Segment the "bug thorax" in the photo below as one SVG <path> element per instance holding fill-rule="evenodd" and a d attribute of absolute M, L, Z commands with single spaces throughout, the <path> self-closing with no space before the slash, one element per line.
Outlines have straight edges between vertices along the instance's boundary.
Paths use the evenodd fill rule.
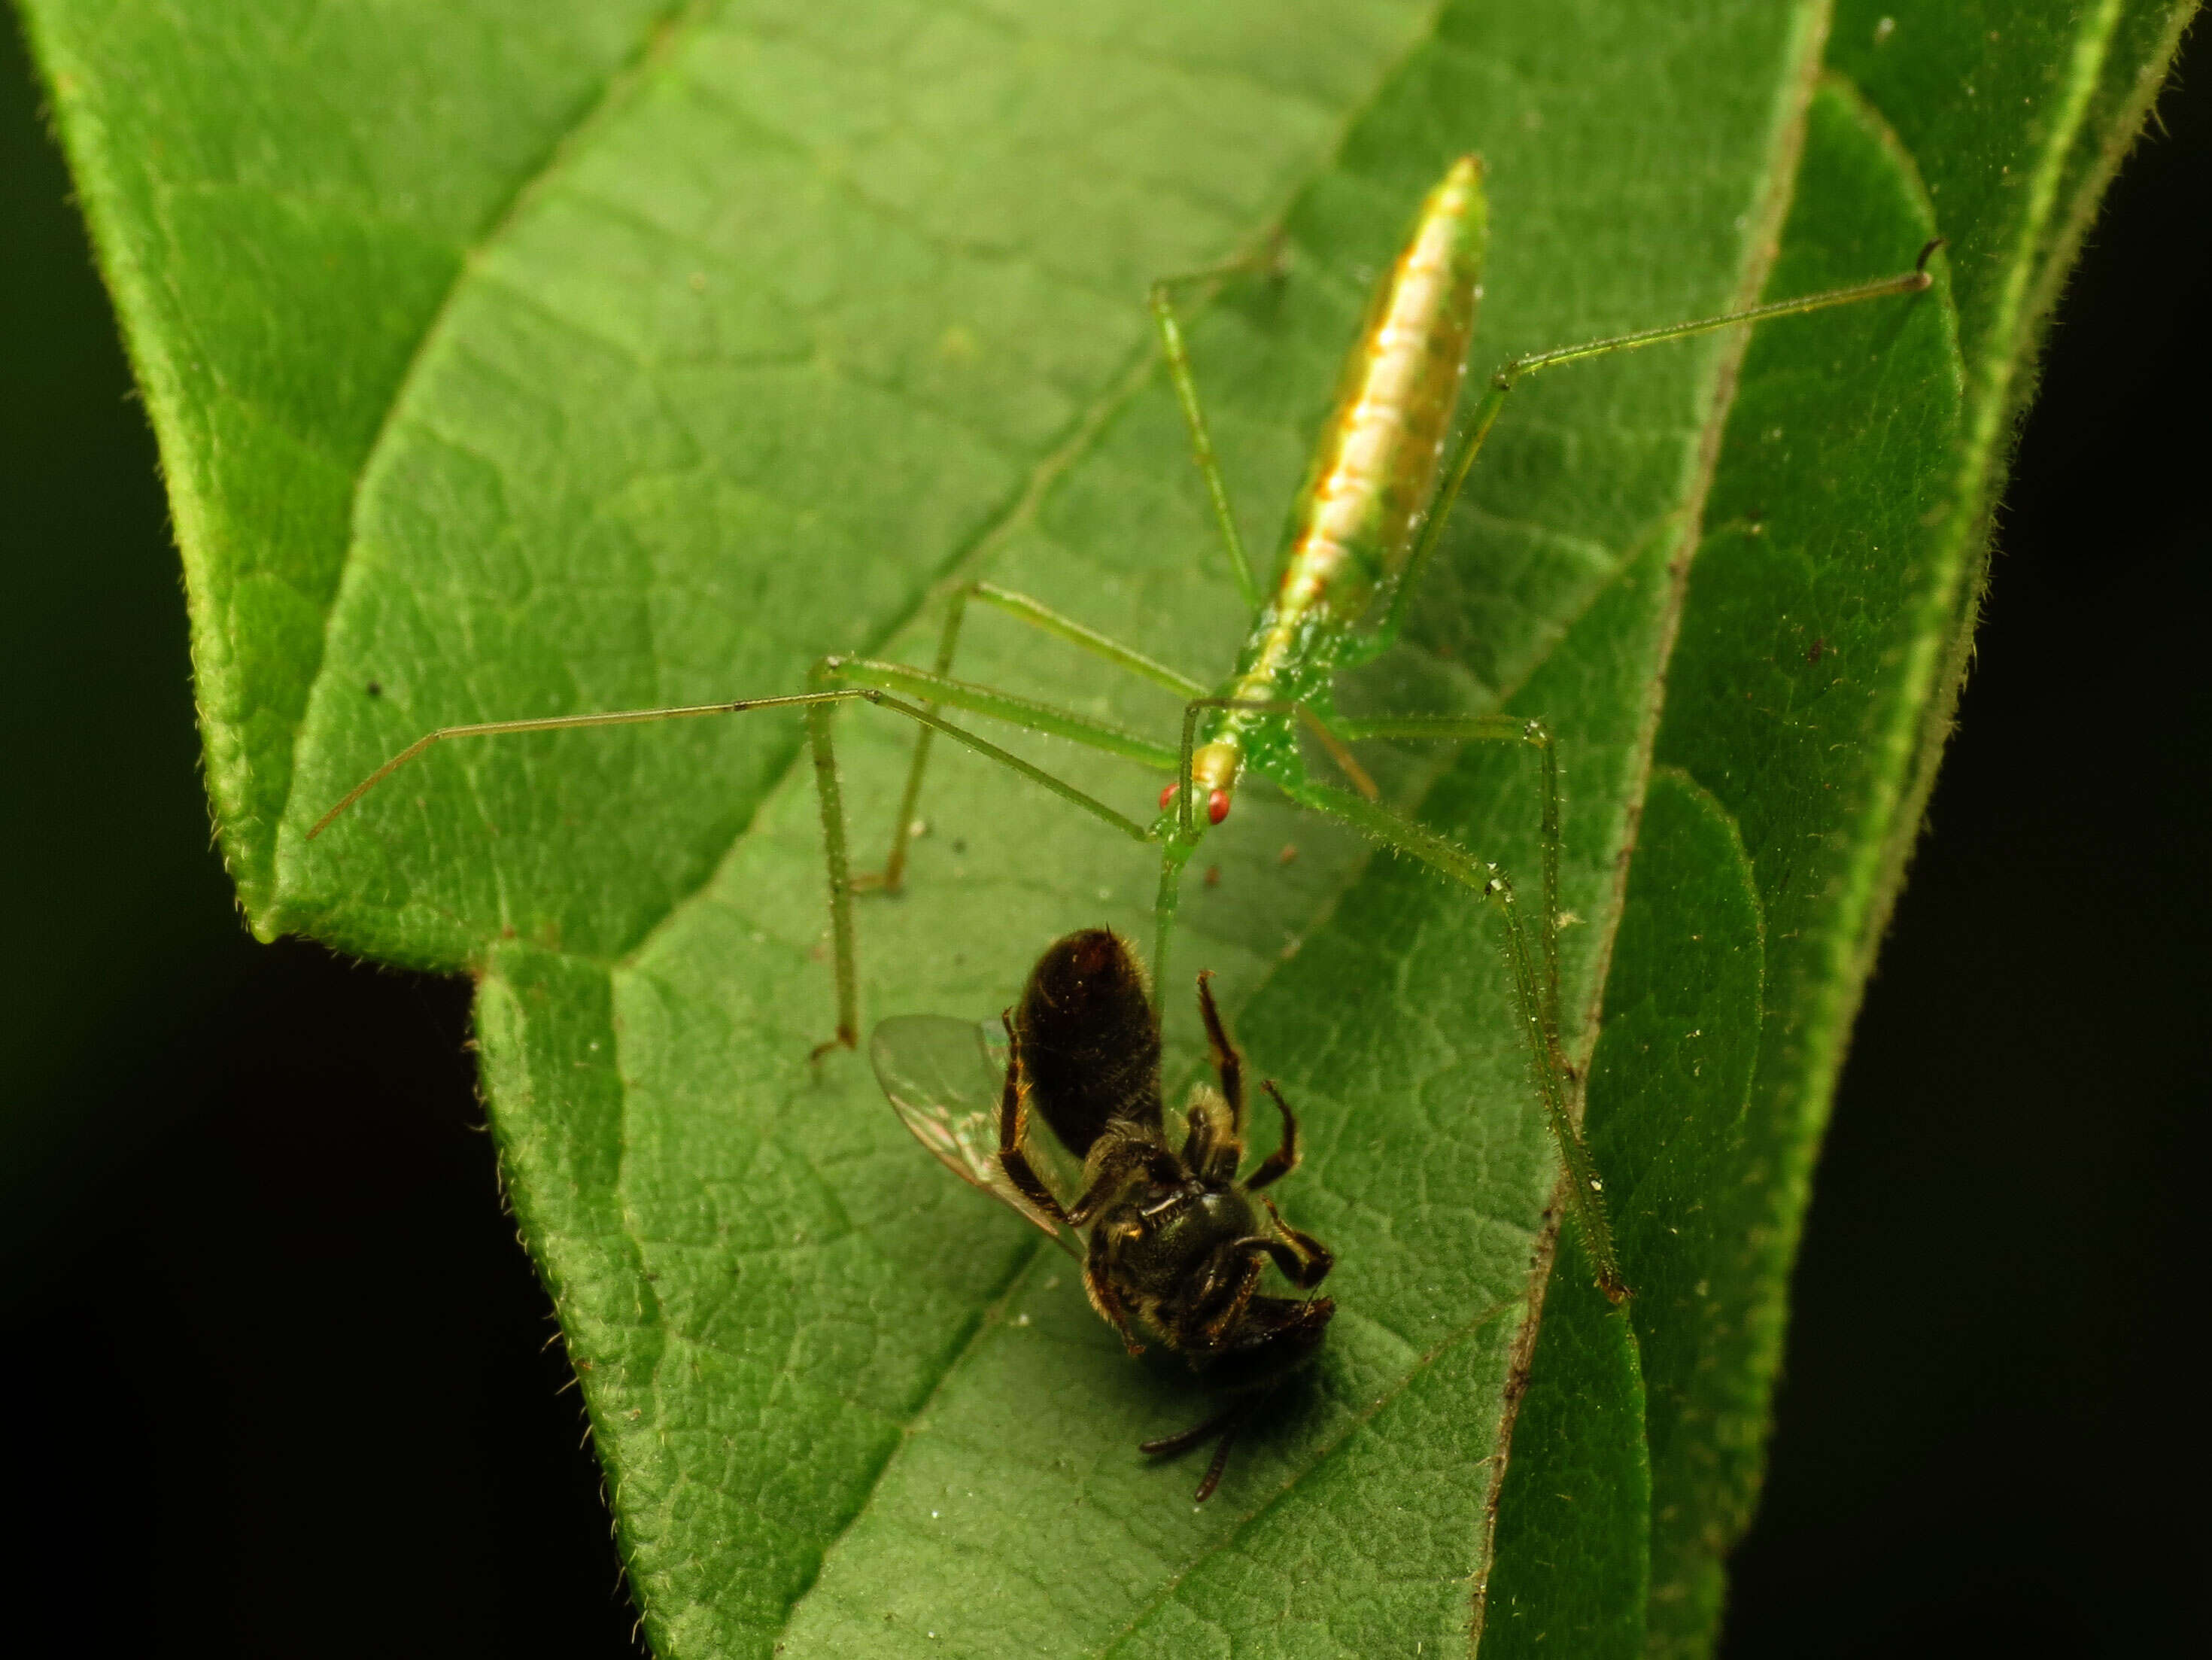
<path fill-rule="evenodd" d="M 1193 807 L 1204 812 L 1209 823 L 1222 822 L 1243 773 L 1249 768 L 1280 781 L 1297 774 L 1300 721 L 1292 708 L 1302 704 L 1305 718 L 1325 717 L 1332 704 L 1331 682 L 1345 626 L 1328 604 L 1316 604 L 1301 611 L 1286 610 L 1279 599 L 1263 612 L 1234 672 L 1216 694 L 1226 702 L 1212 709 L 1200 731 L 1192 757 Z M 1172 785 L 1161 800 L 1164 810 L 1173 801 Z"/>

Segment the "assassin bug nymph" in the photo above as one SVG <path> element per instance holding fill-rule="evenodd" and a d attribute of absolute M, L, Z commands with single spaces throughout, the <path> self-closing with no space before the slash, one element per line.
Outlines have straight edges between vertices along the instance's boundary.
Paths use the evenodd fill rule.
<path fill-rule="evenodd" d="M 1206 973 L 1198 977 L 1199 1006 L 1218 1086 L 1193 1091 L 1178 1148 L 1170 1137 L 1160 1085 L 1160 1024 L 1141 969 L 1127 944 L 1108 929 L 1085 929 L 1054 942 L 1036 964 L 1017 1006 L 1003 1018 L 1007 1054 L 996 1079 L 967 1024 L 930 1015 L 892 1018 L 878 1025 L 871 1046 L 880 1083 L 901 1119 L 955 1174 L 1005 1202 L 1078 1258 L 1088 1300 L 1134 1355 L 1142 1353 L 1141 1323 L 1229 1402 L 1218 1414 L 1186 1432 L 1142 1444 L 1144 1452 L 1168 1456 L 1214 1440 L 1215 1451 L 1195 1498 L 1202 1504 L 1217 1487 L 1234 1440 L 1262 1396 L 1315 1356 L 1335 1310 L 1329 1298 L 1287 1298 L 1259 1292 L 1270 1262 L 1299 1291 L 1313 1292 L 1330 1271 L 1334 1257 L 1318 1239 L 1285 1223 L 1264 1190 L 1298 1165 L 1297 1116 L 1271 1079 L 1261 1085 L 1280 1114 L 1278 1146 L 1241 1181 L 1248 1118 L 1243 1058 L 1225 1031 Z M 1063 1201 L 1035 1166 L 1040 1148 L 1027 1123 L 1032 1106 L 1081 1169 L 1075 1197 Z M 1061 1230 L 1088 1237 L 1078 1250 Z"/>
<path fill-rule="evenodd" d="M 1445 459 L 1474 325 L 1487 234 L 1487 206 L 1479 158 L 1457 159 L 1420 204 L 1406 246 L 1379 280 L 1291 515 L 1273 592 L 1264 595 L 1239 537 L 1171 299 L 1178 286 L 1234 267 L 1156 283 L 1151 306 L 1228 561 L 1253 621 L 1233 667 L 1216 686 L 1204 685 L 1027 597 L 977 580 L 955 590 L 933 670 L 852 656 L 820 659 L 806 691 L 708 704 L 474 723 L 430 731 L 356 786 L 308 834 L 318 834 L 374 786 L 429 746 L 449 739 L 617 725 L 787 708 L 805 711 L 828 870 L 838 1014 L 832 1047 L 857 1045 L 860 1025 L 851 897 L 860 888 L 897 889 L 933 738 L 940 733 L 1161 853 L 1151 980 L 1162 988 L 1183 871 L 1210 827 L 1224 820 L 1248 769 L 1302 807 L 1340 819 L 1464 887 L 1493 908 L 1534 1082 L 1563 1161 L 1571 1201 L 1602 1287 L 1615 1299 L 1625 1295 L 1601 1201 L 1601 1183 L 1579 1137 L 1560 1037 L 1558 949 L 1559 785 L 1551 735 L 1540 721 L 1512 716 L 1409 715 L 1358 721 L 1337 716 L 1330 690 L 1337 670 L 1371 660 L 1395 642 L 1468 471 L 1515 385 L 1539 370 L 1736 325 L 1927 289 L 1929 244 L 1913 270 L 1889 278 L 1510 359 L 1496 370 Z M 1537 751 L 1541 783 L 1541 904 L 1532 950 L 1507 873 L 1382 802 L 1348 745 L 1362 739 L 1522 743 Z M 1165 743 L 1078 712 L 951 678 L 966 604 L 983 602 L 1185 698 L 1179 743 Z M 854 700 L 897 713 L 921 727 L 886 866 L 857 879 L 850 866 L 831 718 L 838 704 Z M 1143 823 L 943 717 L 949 708 L 1076 742 L 1170 774 L 1157 816 Z M 1301 731 L 1313 737 L 1353 788 L 1310 776 L 1298 747 Z"/>

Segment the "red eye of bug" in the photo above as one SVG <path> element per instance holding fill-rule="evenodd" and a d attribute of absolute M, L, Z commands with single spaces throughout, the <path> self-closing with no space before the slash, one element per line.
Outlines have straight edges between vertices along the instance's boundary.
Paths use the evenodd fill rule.
<path fill-rule="evenodd" d="M 1217 825 L 1223 822 L 1228 815 L 1231 806 L 1231 796 L 1225 789 L 1216 787 L 1210 794 L 1207 811 L 1210 823 Z"/>
<path fill-rule="evenodd" d="M 1175 782 L 1170 782 L 1162 791 L 1158 799 L 1158 806 L 1163 812 L 1173 805 L 1177 786 Z"/>

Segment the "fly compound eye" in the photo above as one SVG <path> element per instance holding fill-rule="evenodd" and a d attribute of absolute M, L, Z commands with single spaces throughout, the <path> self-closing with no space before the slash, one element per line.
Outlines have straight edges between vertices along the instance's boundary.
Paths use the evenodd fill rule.
<path fill-rule="evenodd" d="M 1229 814 L 1231 799 L 1227 790 L 1217 787 L 1208 795 L 1207 815 L 1210 823 L 1218 826 Z"/>

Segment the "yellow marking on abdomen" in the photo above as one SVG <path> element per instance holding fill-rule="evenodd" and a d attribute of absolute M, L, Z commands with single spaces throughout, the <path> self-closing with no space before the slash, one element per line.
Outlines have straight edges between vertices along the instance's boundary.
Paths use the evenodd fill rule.
<path fill-rule="evenodd" d="M 1279 699 L 1320 634 L 1340 635 L 1359 621 L 1383 586 L 1402 569 L 1433 492 L 1471 338 L 1486 226 L 1478 158 L 1462 157 L 1424 200 L 1407 245 L 1378 286 L 1365 325 L 1347 357 L 1336 406 L 1324 429 L 1294 512 L 1277 589 L 1245 666 L 1227 696 L 1255 702 Z M 1216 724 L 1214 736 L 1194 756 L 1194 780 L 1206 792 L 1232 789 L 1242 765 L 1244 734 L 1257 716 L 1231 709 Z M 1325 610 L 1328 626 L 1315 627 Z"/>

